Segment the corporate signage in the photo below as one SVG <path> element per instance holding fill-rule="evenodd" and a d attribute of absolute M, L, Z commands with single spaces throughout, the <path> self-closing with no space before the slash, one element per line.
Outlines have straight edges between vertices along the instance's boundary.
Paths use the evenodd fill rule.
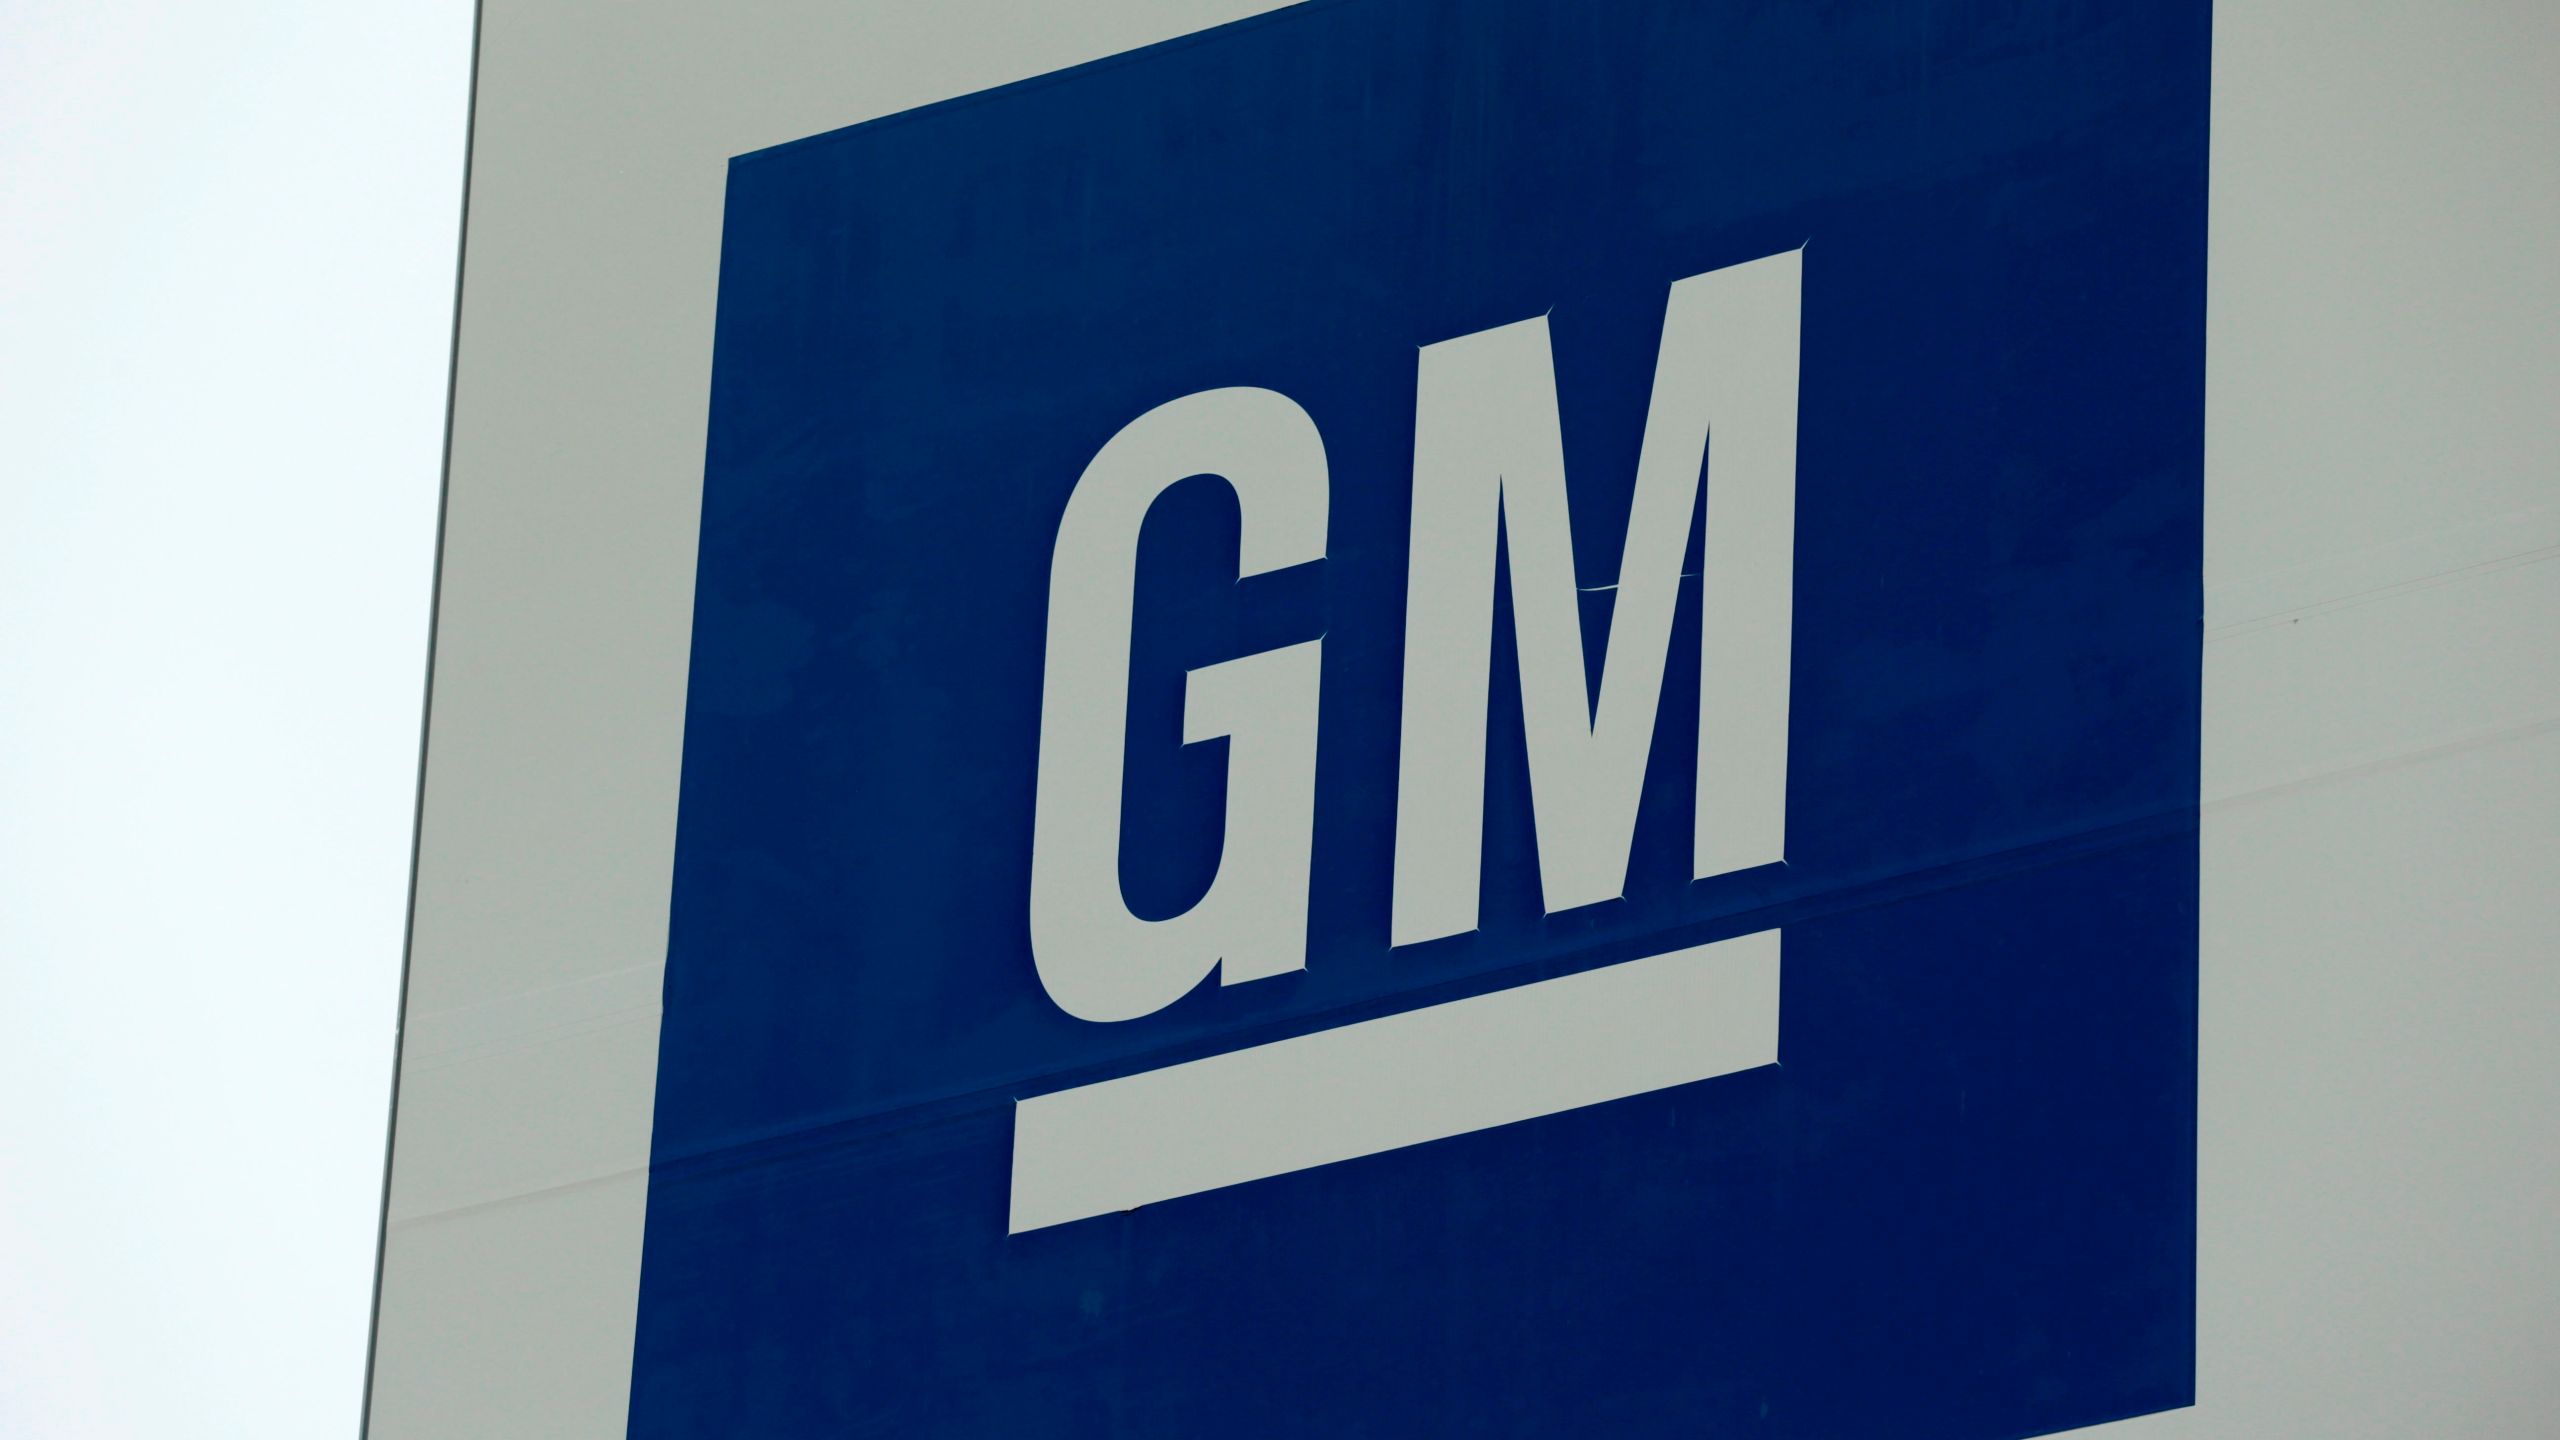
<path fill-rule="evenodd" d="M 646 1436 L 2029 1435 L 2188 1404 L 2191 1385 L 2207 7 L 1348 0 L 1316 4 L 737 158 L 729 168 L 629 1431 Z"/>

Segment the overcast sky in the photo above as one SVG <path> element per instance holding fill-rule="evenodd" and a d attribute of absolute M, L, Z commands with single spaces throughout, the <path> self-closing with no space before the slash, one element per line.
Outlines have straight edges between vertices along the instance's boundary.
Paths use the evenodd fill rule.
<path fill-rule="evenodd" d="M 468 0 L 256 0 L 0 0 L 0 1436 L 343 1438 L 358 1415 L 406 881 L 466 105 Z"/>

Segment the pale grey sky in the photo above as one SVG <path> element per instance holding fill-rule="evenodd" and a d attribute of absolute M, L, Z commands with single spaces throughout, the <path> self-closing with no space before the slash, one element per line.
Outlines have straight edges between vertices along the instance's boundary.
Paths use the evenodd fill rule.
<path fill-rule="evenodd" d="M 467 91 L 469 1 L 0 0 L 0 1435 L 86 1440 L 132 1437 L 347 1437 L 358 1417 L 409 840 Z"/>

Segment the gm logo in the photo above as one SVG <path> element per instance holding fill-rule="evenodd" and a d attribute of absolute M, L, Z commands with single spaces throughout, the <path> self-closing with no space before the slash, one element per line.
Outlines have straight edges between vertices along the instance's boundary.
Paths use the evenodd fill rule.
<path fill-rule="evenodd" d="M 1478 927 L 1494 599 L 1506 555 L 1542 904 L 1551 913 L 1622 898 L 1689 541 L 1705 495 L 1693 862 L 1698 879 L 1783 860 L 1801 250 L 1671 284 L 1615 581 L 1577 586 L 1551 339 L 1543 317 L 1422 346 L 1417 366 L 1393 879 L 1392 942 L 1400 948 Z M 1269 389 L 1231 387 L 1183 396 L 1130 421 L 1085 468 L 1067 504 L 1051 565 L 1029 914 L 1033 952 L 1045 990 L 1067 1012 L 1089 1021 L 1129 1021 L 1169 1006 L 1212 970 L 1228 986 L 1305 967 L 1322 675 L 1320 638 L 1204 666 L 1184 677 L 1183 740 L 1228 743 L 1221 859 L 1205 894 L 1185 913 L 1155 920 L 1131 913 L 1120 892 L 1123 769 L 1138 533 L 1157 496 L 1195 474 L 1224 477 L 1241 509 L 1240 569 L 1250 575 L 1323 559 L 1330 511 L 1327 454 L 1318 425 L 1297 402 Z M 1021 1110 L 1011 1222 L 1017 1230 L 1558 1109 L 1775 1059 L 1775 944 L 1566 982 L 1433 1021 L 1415 1017 L 1030 1103 Z M 1614 591 L 1597 701 L 1587 693 L 1581 594 Z M 1469 1079 L 1518 1064 L 1522 1022 L 1537 1040 L 1538 1084 L 1506 1090 Z M 1344 1066 L 1390 1079 L 1339 1109 Z M 1675 1003 L 1690 1022 L 1667 1032 L 1652 1021 Z M 1696 1014 L 1703 995 L 1748 1015 Z"/>
<path fill-rule="evenodd" d="M 726 178 L 630 1430 L 638 1437 L 1675 1435 L 2009 1440 L 2188 1403 L 2192 1380 L 2207 7 L 1615 0 L 1328 0 L 733 158 Z"/>

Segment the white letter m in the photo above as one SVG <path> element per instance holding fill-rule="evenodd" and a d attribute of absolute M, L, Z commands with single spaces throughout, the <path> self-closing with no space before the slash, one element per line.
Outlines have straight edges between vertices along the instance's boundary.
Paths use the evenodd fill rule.
<path fill-rule="evenodd" d="M 1549 913 L 1619 897 L 1625 881 L 1690 530 L 1706 471 L 1694 875 L 1702 878 L 1783 858 L 1802 251 L 1793 251 L 1679 280 L 1670 287 L 1596 704 L 1588 695 L 1552 355 L 1545 318 L 1526 320 L 1427 346 L 1420 352 L 1391 943 L 1405 946 L 1478 926 L 1493 599 L 1498 541 L 1506 540 L 1541 887 Z"/>

